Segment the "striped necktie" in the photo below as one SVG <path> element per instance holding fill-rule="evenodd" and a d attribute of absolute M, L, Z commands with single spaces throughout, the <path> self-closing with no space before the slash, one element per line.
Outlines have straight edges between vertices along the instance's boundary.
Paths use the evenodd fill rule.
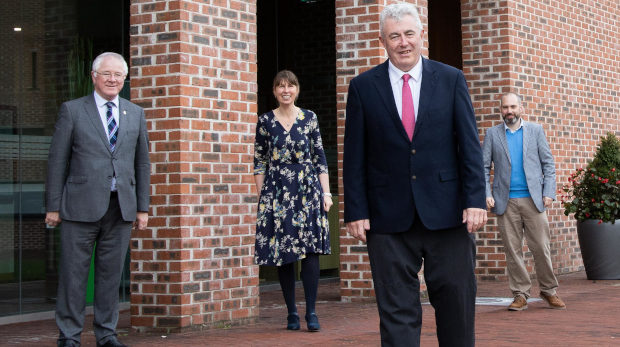
<path fill-rule="evenodd" d="M 116 144 L 118 131 L 118 127 L 113 115 L 112 107 L 116 105 L 112 102 L 108 102 L 105 104 L 107 107 L 107 117 L 108 137 L 111 151 L 113 152 Z"/>
<path fill-rule="evenodd" d="M 404 81 L 402 91 L 402 119 L 403 125 L 407 133 L 410 140 L 411 140 L 414 132 L 415 126 L 415 112 L 412 94 L 408 81 L 411 76 L 408 74 L 404 74 L 403 79 Z"/>

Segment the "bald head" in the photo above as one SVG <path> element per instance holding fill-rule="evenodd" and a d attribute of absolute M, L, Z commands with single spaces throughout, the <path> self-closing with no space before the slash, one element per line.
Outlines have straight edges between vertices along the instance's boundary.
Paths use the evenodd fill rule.
<path fill-rule="evenodd" d="M 519 95 L 513 92 L 508 92 L 503 95 L 500 102 L 500 113 L 504 121 L 509 127 L 518 123 L 524 110 L 522 105 L 521 98 Z"/>

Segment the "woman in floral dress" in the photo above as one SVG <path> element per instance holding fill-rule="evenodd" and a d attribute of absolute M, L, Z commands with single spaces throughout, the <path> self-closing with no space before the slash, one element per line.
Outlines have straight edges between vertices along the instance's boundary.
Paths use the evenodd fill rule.
<path fill-rule="evenodd" d="M 319 254 L 331 254 L 327 213 L 332 204 L 331 196 L 329 192 L 328 171 L 316 115 L 311 111 L 299 108 L 295 104 L 300 89 L 297 77 L 291 71 L 283 70 L 276 75 L 273 85 L 273 93 L 279 103 L 279 107 L 260 116 L 257 123 L 255 143 L 254 173 L 259 199 L 256 234 L 255 255 L 256 265 L 278 266 L 278 275 L 288 310 L 287 330 L 300 330 L 300 322 L 295 303 L 295 277 L 294 262 L 301 260 L 302 264 L 301 274 L 306 300 L 306 320 L 309 331 L 319 331 L 320 327 L 315 311 L 319 274 Z"/>

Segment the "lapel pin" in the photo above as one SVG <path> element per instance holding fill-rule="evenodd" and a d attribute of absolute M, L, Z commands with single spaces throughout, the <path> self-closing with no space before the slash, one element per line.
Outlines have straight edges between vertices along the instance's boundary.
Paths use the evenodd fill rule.
<path fill-rule="evenodd" d="M 123 114 L 126 114 L 126 110 L 125 111 L 124 109 Z"/>

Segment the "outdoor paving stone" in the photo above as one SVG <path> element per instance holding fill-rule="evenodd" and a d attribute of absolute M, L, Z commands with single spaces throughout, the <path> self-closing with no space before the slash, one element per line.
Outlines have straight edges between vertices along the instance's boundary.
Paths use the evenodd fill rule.
<path fill-rule="evenodd" d="M 567 305 L 567 310 L 552 310 L 542 301 L 529 301 L 527 310 L 517 312 L 507 311 L 507 306 L 476 306 L 476 332 L 477 346 L 570 346 L 605 347 L 620 346 L 620 281 L 588 281 L 584 272 L 570 274 L 558 276 L 559 283 L 558 294 Z M 313 333 L 306 331 L 304 318 L 305 308 L 301 302 L 297 308 L 302 320 L 302 329 L 298 331 L 286 331 L 286 311 L 280 292 L 262 293 L 260 297 L 260 319 L 256 324 L 229 328 L 182 332 L 165 335 L 137 332 L 131 329 L 129 311 L 122 312 L 119 324 L 119 340 L 133 347 L 144 347 L 267 346 L 380 346 L 379 321 L 376 305 L 371 303 L 352 303 L 340 302 L 339 284 L 320 285 L 317 311 L 322 327 L 320 332 Z M 0 326 L 0 346 L 56 346 L 57 331 L 54 320 L 41 321 Z M 423 305 L 423 319 L 421 347 L 438 347 L 435 333 L 434 311 L 431 305 Z M 478 297 L 511 297 L 507 282 L 480 282 L 478 286 Z M 87 316 L 82 342 L 84 347 L 95 346 L 95 340 L 92 330 L 92 316 Z M 538 298 L 538 287 L 536 283 L 532 289 L 532 297 Z M 297 300 L 303 299 L 303 289 L 297 289 Z"/>

